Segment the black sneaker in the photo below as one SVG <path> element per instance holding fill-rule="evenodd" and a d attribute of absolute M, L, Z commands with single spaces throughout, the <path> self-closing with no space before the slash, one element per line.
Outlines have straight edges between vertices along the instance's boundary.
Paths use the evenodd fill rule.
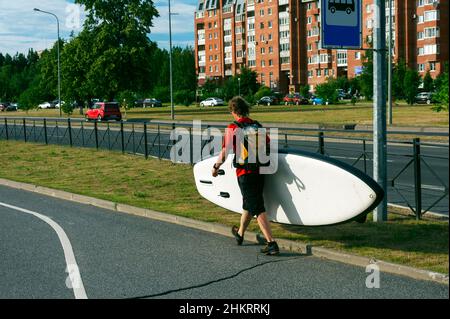
<path fill-rule="evenodd" d="M 237 226 L 233 226 L 231 231 L 234 236 L 236 240 L 238 245 L 242 245 L 244 238 L 243 236 L 240 236 L 238 232 L 239 228 Z"/>
<path fill-rule="evenodd" d="M 279 248 L 276 242 L 274 240 L 273 242 L 269 242 L 265 248 L 261 249 L 261 253 L 263 253 L 267 255 L 278 255 L 279 253 Z"/>

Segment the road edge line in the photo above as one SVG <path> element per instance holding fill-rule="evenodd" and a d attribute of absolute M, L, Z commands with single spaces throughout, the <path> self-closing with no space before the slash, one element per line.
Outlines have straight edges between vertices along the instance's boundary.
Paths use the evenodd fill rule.
<path fill-rule="evenodd" d="M 184 226 L 230 237 L 232 237 L 229 227 L 216 223 L 200 221 L 184 217 L 119 203 L 108 201 L 87 196 L 49 188 L 21 182 L 17 182 L 0 178 L 0 185 L 22 190 L 29 191 L 48 196 L 83 204 L 86 204 L 113 211 L 152 219 Z M 449 275 L 420 269 L 412 267 L 383 261 L 372 258 L 344 253 L 329 249 L 300 242 L 284 239 L 278 239 L 277 241 L 281 249 L 293 252 L 300 252 L 317 257 L 362 267 L 366 267 L 371 264 L 375 264 L 379 267 L 380 271 L 403 276 L 419 280 L 433 281 L 442 284 L 449 285 Z M 247 231 L 246 241 L 256 242 L 256 233 Z"/>

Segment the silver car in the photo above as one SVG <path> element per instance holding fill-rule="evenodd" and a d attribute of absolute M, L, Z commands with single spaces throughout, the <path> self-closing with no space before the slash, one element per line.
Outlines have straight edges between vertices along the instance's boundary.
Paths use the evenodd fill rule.
<path fill-rule="evenodd" d="M 200 102 L 200 106 L 204 107 L 205 106 L 213 106 L 224 105 L 224 101 L 222 99 L 218 98 L 208 98 L 203 101 Z"/>

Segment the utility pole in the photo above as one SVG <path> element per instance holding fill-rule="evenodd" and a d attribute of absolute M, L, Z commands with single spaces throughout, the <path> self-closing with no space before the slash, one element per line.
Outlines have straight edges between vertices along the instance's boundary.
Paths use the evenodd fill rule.
<path fill-rule="evenodd" d="M 374 178 L 384 191 L 385 195 L 379 206 L 375 209 L 373 217 L 374 222 L 387 221 L 387 149 L 386 126 L 386 34 L 386 15 L 385 0 L 374 0 L 375 17 L 373 33 L 374 44 L 373 47 L 373 58 L 374 72 L 373 77 L 374 121 L 373 125 L 374 129 L 373 135 L 374 161 L 373 174 Z"/>
<path fill-rule="evenodd" d="M 389 111 L 388 115 L 389 125 L 393 125 L 392 93 L 392 73 L 393 69 L 392 60 L 392 50 L 393 24 L 393 20 L 392 16 L 393 12 L 392 7 L 393 1 L 389 0 L 389 34 L 388 39 L 389 37 L 388 52 L 388 107 Z"/>

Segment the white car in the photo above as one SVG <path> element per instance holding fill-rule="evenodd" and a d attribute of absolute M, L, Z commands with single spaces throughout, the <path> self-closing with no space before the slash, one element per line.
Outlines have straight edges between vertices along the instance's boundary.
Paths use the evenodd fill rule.
<path fill-rule="evenodd" d="M 224 105 L 224 101 L 222 99 L 218 98 L 208 98 L 205 100 L 200 102 L 200 106 L 204 107 L 205 106 L 211 106 Z"/>
<path fill-rule="evenodd" d="M 50 103 L 49 102 L 46 102 L 39 104 L 38 108 L 41 109 L 48 109 L 52 107 Z"/>
<path fill-rule="evenodd" d="M 55 105 L 55 106 L 58 110 L 60 108 L 60 104 L 57 102 Z M 65 102 L 63 101 L 61 101 L 61 105 L 65 105 Z"/>

